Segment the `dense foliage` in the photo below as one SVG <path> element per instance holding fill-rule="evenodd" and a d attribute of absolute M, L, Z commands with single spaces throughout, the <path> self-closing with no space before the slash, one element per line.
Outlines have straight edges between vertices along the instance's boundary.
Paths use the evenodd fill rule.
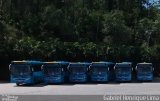
<path fill-rule="evenodd" d="M 57 60 L 80 61 L 96 61 L 100 60 L 119 61 L 132 61 L 136 62 L 147 61 L 156 62 L 160 61 L 160 16 L 159 3 L 151 2 L 148 0 L 0 0 L 0 56 L 1 60 L 12 60 L 33 59 L 49 61 L 50 60 Z"/>

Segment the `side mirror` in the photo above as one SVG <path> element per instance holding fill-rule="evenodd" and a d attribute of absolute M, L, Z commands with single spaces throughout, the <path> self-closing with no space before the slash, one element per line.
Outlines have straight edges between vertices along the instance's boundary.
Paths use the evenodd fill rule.
<path fill-rule="evenodd" d="M 9 70 L 11 71 L 11 63 L 9 66 Z"/>
<path fill-rule="evenodd" d="M 34 71 L 33 67 L 32 69 L 31 67 L 32 73 Z"/>
<path fill-rule="evenodd" d="M 41 70 L 44 70 L 43 65 L 41 66 Z"/>
<path fill-rule="evenodd" d="M 114 69 L 115 71 L 115 67 L 114 65 Z"/>
<path fill-rule="evenodd" d="M 88 73 L 90 69 L 88 68 L 90 67 L 87 67 L 87 71 Z"/>
<path fill-rule="evenodd" d="M 67 66 L 67 70 L 70 72 L 71 72 L 70 68 L 68 67 L 70 66 Z"/>
<path fill-rule="evenodd" d="M 137 70 L 137 65 L 135 68 L 136 72 Z"/>
<path fill-rule="evenodd" d="M 91 65 L 87 68 L 90 70 L 91 70 Z"/>

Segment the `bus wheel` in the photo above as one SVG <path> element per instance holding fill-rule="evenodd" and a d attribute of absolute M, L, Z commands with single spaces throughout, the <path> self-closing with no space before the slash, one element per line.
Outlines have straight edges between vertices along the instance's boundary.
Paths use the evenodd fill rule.
<path fill-rule="evenodd" d="M 18 83 L 15 84 L 18 86 L 20 86 L 20 84 Z"/>

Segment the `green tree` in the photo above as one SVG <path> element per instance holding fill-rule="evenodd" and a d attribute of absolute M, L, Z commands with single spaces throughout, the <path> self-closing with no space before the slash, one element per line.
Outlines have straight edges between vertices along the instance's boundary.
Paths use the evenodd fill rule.
<path fill-rule="evenodd" d="M 125 22 L 123 12 L 119 11 L 113 11 L 113 12 L 105 14 L 104 18 L 105 20 L 103 26 L 104 27 L 103 31 L 105 35 L 105 37 L 104 41 L 107 42 L 109 41 L 107 40 L 111 41 L 111 44 L 118 45 L 129 44 L 131 39 L 132 30 L 127 26 L 126 27 Z"/>

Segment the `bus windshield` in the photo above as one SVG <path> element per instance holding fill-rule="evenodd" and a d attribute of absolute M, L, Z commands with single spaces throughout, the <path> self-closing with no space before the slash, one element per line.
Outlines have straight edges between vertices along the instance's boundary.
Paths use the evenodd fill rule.
<path fill-rule="evenodd" d="M 27 75 L 31 73 L 31 71 L 30 66 L 26 65 L 12 65 L 11 69 L 11 73 L 14 75 Z"/>
<path fill-rule="evenodd" d="M 140 72 L 148 72 L 152 71 L 152 67 L 150 66 L 141 66 L 136 69 Z"/>
<path fill-rule="evenodd" d="M 78 67 L 74 68 L 71 68 L 71 72 L 74 73 L 83 73 L 87 72 L 87 68 L 83 67 Z"/>
<path fill-rule="evenodd" d="M 58 67 L 50 66 L 48 66 L 44 68 L 44 70 L 45 74 L 54 75 L 61 74 L 62 72 L 62 68 Z"/>
<path fill-rule="evenodd" d="M 107 72 L 107 68 L 103 67 L 96 67 L 98 68 L 94 67 L 92 69 L 92 73 L 97 73 L 101 72 L 102 73 Z"/>
<path fill-rule="evenodd" d="M 130 72 L 131 69 L 126 67 L 118 67 L 117 69 L 116 67 L 116 72 L 119 73 L 125 73 L 123 72 L 127 73 Z"/>

